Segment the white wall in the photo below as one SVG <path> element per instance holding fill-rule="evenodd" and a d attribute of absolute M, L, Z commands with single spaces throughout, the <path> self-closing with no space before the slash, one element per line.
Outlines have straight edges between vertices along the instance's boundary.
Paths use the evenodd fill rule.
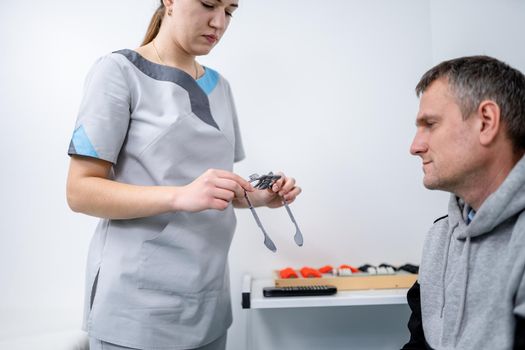
<path fill-rule="evenodd" d="M 423 190 L 419 160 L 408 154 L 418 103 L 413 88 L 424 71 L 445 58 L 481 53 L 493 55 L 525 71 L 523 40 L 525 5 L 522 1 L 384 0 L 365 1 L 351 0 L 312 1 L 241 0 L 227 36 L 211 55 L 199 61 L 219 70 L 232 83 L 248 158 L 235 168 L 240 175 L 282 170 L 296 178 L 304 191 L 292 208 L 306 239 L 302 249 L 293 245 L 293 228 L 284 210 L 259 210 L 260 216 L 279 249 L 274 255 L 262 245 L 262 236 L 248 211 L 238 211 L 238 228 L 230 256 L 235 320 L 229 335 L 229 350 L 245 349 L 249 312 L 240 308 L 240 281 L 244 272 L 267 278 L 272 270 L 287 266 L 392 263 L 419 262 L 424 234 L 435 217 L 445 214 L 447 194 Z M 0 60 L 0 155 L 2 163 L 0 179 L 0 339 L 36 329 L 46 330 L 80 326 L 84 266 L 87 248 L 96 220 L 69 211 L 65 202 L 65 183 L 68 161 L 66 154 L 80 98 L 84 76 L 96 58 L 114 50 L 138 46 L 157 1 L 126 0 L 73 2 L 62 0 L 27 2 L 5 0 L 0 3 L 0 38 L 3 45 Z M 386 319 L 406 323 L 407 309 L 386 308 Z M 379 343 L 388 343 L 393 331 L 387 329 L 367 346 L 379 349 Z M 396 325 L 396 343 L 407 335 Z M 277 312 L 281 319 L 301 314 Z M 53 317 L 44 324 L 43 317 L 51 312 Z M 259 317 L 263 326 L 271 314 Z M 338 311 L 337 318 L 354 317 Z M 365 348 L 367 340 L 355 340 Z M 369 314 L 380 315 L 376 309 Z"/>
<path fill-rule="evenodd" d="M 431 0 L 432 42 L 432 53 L 433 61 L 437 63 L 448 58 L 459 56 L 483 54 L 493 56 L 502 60 L 525 73 L 525 50 L 523 46 L 525 27 L 525 2 L 520 0 L 504 0 L 500 1 L 486 0 L 464 0 L 460 1 L 448 0 Z"/>

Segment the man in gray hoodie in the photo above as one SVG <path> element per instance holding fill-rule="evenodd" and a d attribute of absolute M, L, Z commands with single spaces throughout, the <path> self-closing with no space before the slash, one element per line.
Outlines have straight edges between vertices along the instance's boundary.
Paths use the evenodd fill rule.
<path fill-rule="evenodd" d="M 435 221 L 425 240 L 418 282 L 409 290 L 408 299 L 412 314 L 408 324 L 411 334 L 410 341 L 402 349 L 525 349 L 525 156 L 525 75 L 496 59 L 485 56 L 472 56 L 445 61 L 425 73 L 416 87 L 416 92 L 420 99 L 420 106 L 416 121 L 417 131 L 409 152 L 422 158 L 425 188 L 451 192 L 447 215 Z"/>

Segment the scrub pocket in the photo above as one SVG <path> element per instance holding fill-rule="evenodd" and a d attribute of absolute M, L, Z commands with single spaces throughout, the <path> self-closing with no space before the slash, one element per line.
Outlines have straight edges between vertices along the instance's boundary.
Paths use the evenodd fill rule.
<path fill-rule="evenodd" d="M 138 287 L 142 289 L 152 289 L 181 294 L 199 294 L 204 293 L 210 296 L 222 292 L 229 287 L 227 264 L 227 255 L 235 226 L 235 217 L 231 206 L 224 211 L 208 210 L 196 213 L 179 212 L 174 215 L 172 220 L 156 238 L 143 242 L 139 255 L 138 278 Z"/>

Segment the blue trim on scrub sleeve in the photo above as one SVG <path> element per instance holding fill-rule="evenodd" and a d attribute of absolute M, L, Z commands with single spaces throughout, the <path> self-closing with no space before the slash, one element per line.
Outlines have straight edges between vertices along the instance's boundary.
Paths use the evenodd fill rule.
<path fill-rule="evenodd" d="M 212 92 L 217 85 L 219 78 L 219 76 L 217 72 L 209 68 L 205 67 L 204 66 L 205 72 L 205 73 L 202 77 L 197 80 L 196 81 L 203 91 L 208 95 Z"/>
<path fill-rule="evenodd" d="M 72 142 L 75 150 L 74 154 L 99 158 L 97 153 L 89 139 L 83 127 L 84 126 L 79 126 L 74 132 L 71 143 Z"/>

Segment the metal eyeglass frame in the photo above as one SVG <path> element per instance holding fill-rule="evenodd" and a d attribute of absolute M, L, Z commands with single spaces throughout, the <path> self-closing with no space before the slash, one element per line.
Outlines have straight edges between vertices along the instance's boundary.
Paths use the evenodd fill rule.
<path fill-rule="evenodd" d="M 262 190 L 266 189 L 271 188 L 276 181 L 282 177 L 279 175 L 274 175 L 273 172 L 269 172 L 268 174 L 260 176 L 258 174 L 254 174 L 250 175 L 249 180 L 250 183 L 255 182 L 257 183 L 253 186 L 258 189 Z M 258 216 L 252 204 L 249 199 L 246 190 L 245 192 L 245 197 L 249 206 L 249 208 L 257 224 L 260 228 L 263 233 L 264 237 L 264 244 L 267 248 L 273 252 L 276 252 L 277 248 L 267 233 Z M 291 220 L 295 226 L 296 230 L 294 237 L 294 241 L 298 246 L 302 246 L 304 241 L 303 236 L 287 202 L 283 197 L 283 203 L 289 216 Z"/>

